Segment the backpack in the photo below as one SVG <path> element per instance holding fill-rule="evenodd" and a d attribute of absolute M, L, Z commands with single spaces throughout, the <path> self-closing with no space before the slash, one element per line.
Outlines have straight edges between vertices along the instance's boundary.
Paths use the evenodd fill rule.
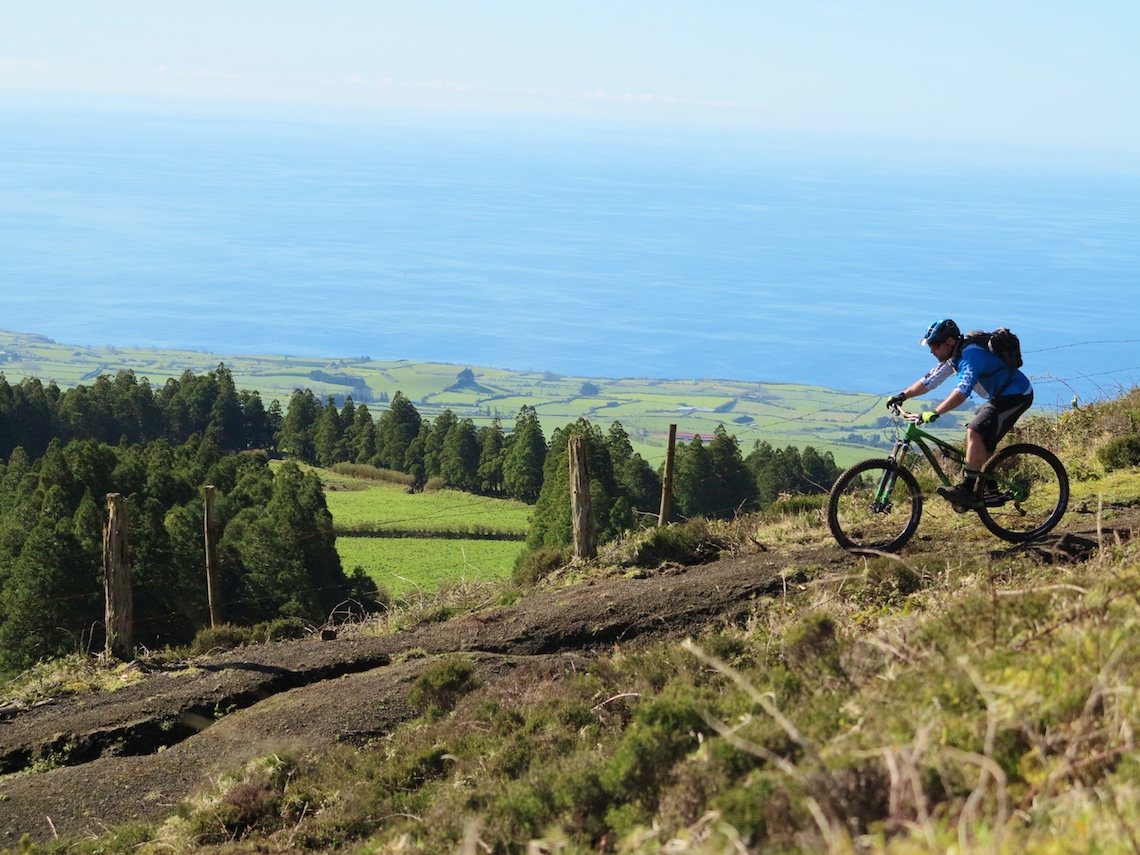
<path fill-rule="evenodd" d="M 967 333 L 963 338 L 957 350 L 957 356 L 968 344 L 976 344 L 987 349 L 992 353 L 1000 358 L 1007 369 L 1011 371 L 1018 369 L 1023 366 L 1019 338 L 1007 328 L 1001 327 L 991 333 L 978 330 Z"/>

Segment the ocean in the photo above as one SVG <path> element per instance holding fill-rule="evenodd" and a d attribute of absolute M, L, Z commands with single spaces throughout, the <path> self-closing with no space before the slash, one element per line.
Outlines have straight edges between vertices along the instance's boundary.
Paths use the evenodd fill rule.
<path fill-rule="evenodd" d="M 1100 398 L 1140 381 L 1140 171 L 1038 158 L 959 156 L 951 149 L 702 131 L 417 123 L 372 124 L 191 117 L 0 107 L 0 327 L 81 345 L 178 347 L 212 352 L 398 358 L 607 377 L 717 378 L 814 384 L 854 391 L 893 392 L 925 373 L 932 360 L 918 342 L 930 321 L 951 315 L 965 328 L 1009 327 L 1019 334 L 1040 405 L 1066 406 L 1073 395 Z"/>

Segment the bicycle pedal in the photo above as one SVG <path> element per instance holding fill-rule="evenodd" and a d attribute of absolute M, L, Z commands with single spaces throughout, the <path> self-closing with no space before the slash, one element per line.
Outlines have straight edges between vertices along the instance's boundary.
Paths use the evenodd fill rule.
<path fill-rule="evenodd" d="M 956 513 L 963 513 L 981 506 L 981 502 L 977 501 L 972 494 L 966 491 L 960 485 L 957 487 L 948 487 L 944 486 L 936 489 L 936 493 L 948 502 Z"/>

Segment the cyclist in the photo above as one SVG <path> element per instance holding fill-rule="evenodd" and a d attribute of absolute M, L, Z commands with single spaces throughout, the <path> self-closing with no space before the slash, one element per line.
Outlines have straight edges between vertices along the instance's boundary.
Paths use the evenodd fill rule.
<path fill-rule="evenodd" d="M 952 487 L 939 487 L 937 492 L 958 508 L 976 507 L 975 490 L 977 478 L 983 465 L 1018 419 L 1032 405 L 1033 393 L 1029 379 L 1020 370 L 1007 367 L 1001 358 L 979 344 L 967 342 L 952 319 L 940 319 L 930 325 L 921 344 L 928 347 L 939 364 L 919 380 L 887 401 L 887 407 L 898 405 L 907 399 L 923 395 L 956 373 L 958 380 L 953 391 L 931 410 L 925 411 L 920 416 L 922 423 L 927 424 L 964 403 L 974 391 L 985 401 L 966 428 L 966 464 L 963 482 Z"/>

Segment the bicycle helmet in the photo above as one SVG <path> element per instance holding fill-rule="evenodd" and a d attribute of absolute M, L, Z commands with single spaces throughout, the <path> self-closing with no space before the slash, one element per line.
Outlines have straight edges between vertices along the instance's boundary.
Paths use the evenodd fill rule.
<path fill-rule="evenodd" d="M 921 346 L 931 346 L 940 344 L 949 338 L 960 338 L 961 334 L 958 326 L 953 320 L 947 318 L 938 320 L 931 324 L 921 342 Z"/>

